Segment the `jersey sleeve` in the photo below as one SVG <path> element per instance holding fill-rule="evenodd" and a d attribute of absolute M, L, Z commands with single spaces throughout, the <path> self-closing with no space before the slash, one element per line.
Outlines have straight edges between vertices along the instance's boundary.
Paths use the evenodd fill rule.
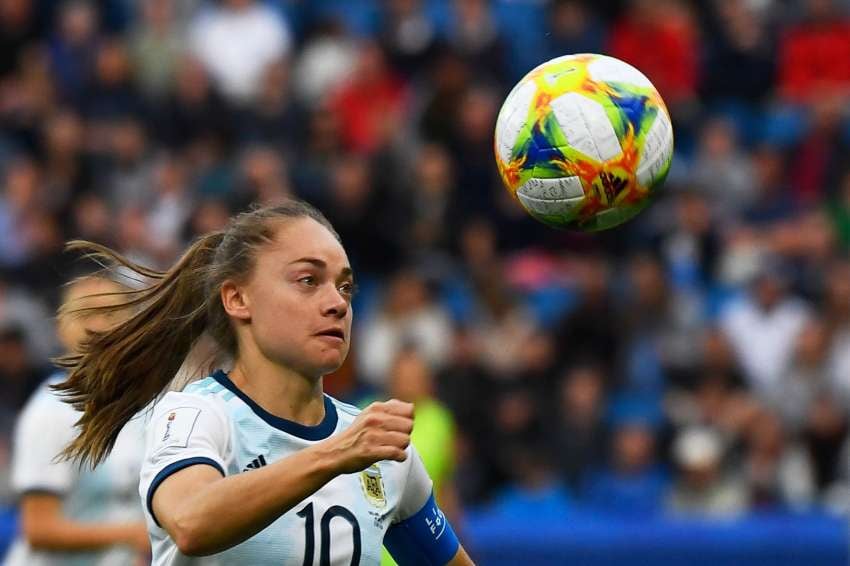
<path fill-rule="evenodd" d="M 174 392 L 169 392 L 155 407 L 146 433 L 146 452 L 141 471 L 140 494 L 150 517 L 159 525 L 152 509 L 152 501 L 155 491 L 168 477 L 181 470 L 194 465 L 209 465 L 225 475 L 229 436 L 229 428 L 227 418 L 223 411 L 212 402 L 197 395 Z"/>
<path fill-rule="evenodd" d="M 80 414 L 70 406 L 66 404 L 55 394 L 43 386 L 32 397 L 19 416 L 15 428 L 13 440 L 12 474 L 11 481 L 13 490 L 19 495 L 35 492 L 43 492 L 64 495 L 72 488 L 76 474 L 75 464 L 71 461 L 59 459 L 58 455 L 73 439 L 76 432 L 75 424 Z"/>
<path fill-rule="evenodd" d="M 393 522 L 398 523 L 410 517 L 420 510 L 428 499 L 433 489 L 433 484 L 416 449 L 411 444 L 409 448 L 409 461 L 407 477 L 404 490 L 397 510 Z"/>
<path fill-rule="evenodd" d="M 407 482 L 393 523 L 389 528 L 384 539 L 384 545 L 400 566 L 442 566 L 450 561 L 456 554 L 460 545 L 455 532 L 434 500 L 433 485 L 417 452 L 411 447 Z"/>

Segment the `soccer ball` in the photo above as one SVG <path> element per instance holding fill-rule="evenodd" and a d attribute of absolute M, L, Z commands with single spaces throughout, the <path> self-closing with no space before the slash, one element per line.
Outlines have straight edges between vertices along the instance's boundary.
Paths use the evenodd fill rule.
<path fill-rule="evenodd" d="M 495 151 L 499 172 L 507 189 L 533 217 L 552 227 L 594 231 L 608 229 L 627 221 L 647 206 L 666 177 L 672 160 L 673 136 L 671 120 L 661 97 L 649 80 L 637 69 L 615 58 L 593 54 L 580 54 L 559 57 L 539 65 L 520 80 L 507 97 L 498 116 L 495 134 Z"/>

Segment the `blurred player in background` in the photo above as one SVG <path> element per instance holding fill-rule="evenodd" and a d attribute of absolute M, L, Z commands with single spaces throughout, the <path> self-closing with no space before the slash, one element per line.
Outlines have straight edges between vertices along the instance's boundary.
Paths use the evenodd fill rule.
<path fill-rule="evenodd" d="M 459 503 L 453 481 L 455 463 L 456 428 L 451 412 L 434 396 L 434 384 L 435 378 L 429 364 L 415 348 L 408 347 L 401 350 L 397 356 L 389 373 L 389 397 L 412 403 L 415 408 L 414 430 L 411 434 L 411 441 L 421 458 L 427 472 L 433 483 L 433 489 L 436 500 L 448 519 L 456 526 L 459 522 Z M 386 565 L 396 564 L 386 551 L 381 562 Z"/>
<path fill-rule="evenodd" d="M 119 566 L 149 563 L 150 547 L 141 504 L 136 494 L 143 453 L 139 450 L 145 436 L 142 416 L 131 419 L 118 435 L 110 456 L 94 470 L 57 457 L 74 437 L 75 425 L 81 414 L 63 401 L 49 386 L 62 382 L 65 372 L 58 372 L 48 379 L 34 394 L 20 414 L 15 431 L 12 470 L 13 489 L 20 495 L 20 515 L 21 531 L 6 558 L 6 566 L 90 565 L 97 566 Z M 64 348 L 71 353 L 79 352 L 90 332 L 104 332 L 125 318 L 126 310 L 73 312 L 116 303 L 126 288 L 102 275 L 88 275 L 67 285 L 58 317 L 57 331 Z"/>
<path fill-rule="evenodd" d="M 64 358 L 71 374 L 60 387 L 76 407 L 85 410 L 80 433 L 65 453 L 96 465 L 109 454 L 114 439 L 126 421 L 167 389 L 192 349 L 203 335 L 210 335 L 234 361 L 229 373 L 221 369 L 177 392 L 169 392 L 156 404 L 148 435 L 140 492 L 145 503 L 155 565 L 197 564 L 195 556 L 214 555 L 223 564 L 353 564 L 379 564 L 382 541 L 400 564 L 473 564 L 434 501 L 432 483 L 416 451 L 409 446 L 414 406 L 397 400 L 373 404 L 362 412 L 323 394 L 322 377 L 340 367 L 348 354 L 352 316 L 353 275 L 337 234 L 322 214 L 303 202 L 286 202 L 240 214 L 222 231 L 201 236 L 168 272 L 161 274 L 133 265 L 139 272 L 158 280 L 127 304 L 142 307 L 131 319 L 95 340 L 83 355 Z M 106 259 L 127 264 L 126 260 L 108 249 L 90 244 Z"/>

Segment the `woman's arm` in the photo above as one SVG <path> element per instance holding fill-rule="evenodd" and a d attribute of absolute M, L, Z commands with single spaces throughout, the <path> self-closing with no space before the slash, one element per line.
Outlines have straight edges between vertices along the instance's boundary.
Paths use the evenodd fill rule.
<path fill-rule="evenodd" d="M 316 491 L 337 475 L 359 471 L 380 460 L 404 461 L 413 423 L 413 405 L 394 400 L 383 403 L 375 403 L 361 413 L 352 425 L 342 433 L 267 466 L 247 473 L 223 478 L 218 470 L 208 465 L 193 465 L 177 472 L 167 478 L 157 487 L 152 500 L 152 510 L 159 523 L 168 533 L 183 554 L 195 556 L 212 554 L 234 546 L 256 534 L 284 513 Z"/>
<path fill-rule="evenodd" d="M 58 495 L 43 493 L 31 493 L 23 496 L 20 507 L 20 517 L 22 534 L 32 548 L 49 551 L 92 551 L 115 545 L 124 545 L 134 548 L 140 553 L 149 554 L 150 546 L 146 527 L 143 522 L 131 523 L 87 523 L 70 520 L 62 515 L 61 499 Z"/>
<path fill-rule="evenodd" d="M 461 545 L 458 550 L 454 557 L 447 563 L 447 566 L 476 566 L 472 560 Z"/>

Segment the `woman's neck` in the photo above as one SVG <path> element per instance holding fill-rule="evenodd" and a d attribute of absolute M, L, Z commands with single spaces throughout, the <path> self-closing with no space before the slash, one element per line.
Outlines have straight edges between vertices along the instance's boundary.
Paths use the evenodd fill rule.
<path fill-rule="evenodd" d="M 236 386 L 261 407 L 275 416 L 307 426 L 319 425 L 325 417 L 324 400 L 322 392 L 322 379 L 312 380 L 288 368 L 282 367 L 264 358 L 254 359 L 241 357 L 236 360 L 229 377 Z"/>

